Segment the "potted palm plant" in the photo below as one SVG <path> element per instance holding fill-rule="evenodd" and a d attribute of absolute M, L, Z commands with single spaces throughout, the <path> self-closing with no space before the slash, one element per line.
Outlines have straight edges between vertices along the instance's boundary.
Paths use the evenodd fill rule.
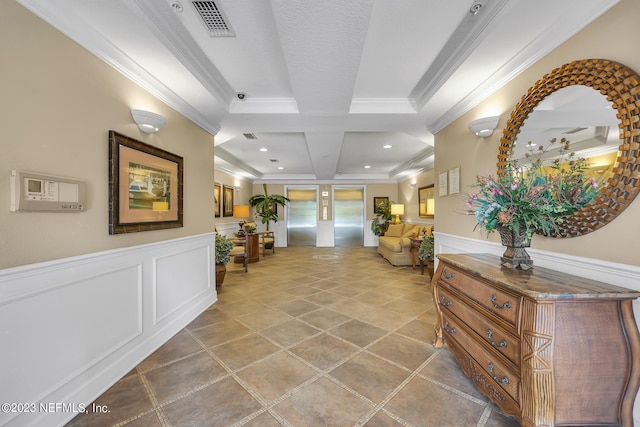
<path fill-rule="evenodd" d="M 251 206 L 256 208 L 256 215 L 261 217 L 261 222 L 266 225 L 267 232 L 269 230 L 269 221 L 277 222 L 278 218 L 277 209 L 277 205 L 284 207 L 289 200 L 287 197 L 280 195 L 269 195 L 267 191 L 267 183 L 263 184 L 264 194 L 254 195 L 249 199 L 249 203 Z"/>
<path fill-rule="evenodd" d="M 215 240 L 215 264 L 216 280 L 216 284 L 219 285 L 223 283 L 226 272 L 226 264 L 228 264 L 230 260 L 229 254 L 235 245 L 234 243 L 225 236 L 217 233 Z"/>

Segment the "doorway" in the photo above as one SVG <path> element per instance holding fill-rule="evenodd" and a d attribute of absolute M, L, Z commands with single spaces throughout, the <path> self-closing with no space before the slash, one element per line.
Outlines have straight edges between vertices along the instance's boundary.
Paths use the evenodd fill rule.
<path fill-rule="evenodd" d="M 336 246 L 363 246 L 364 242 L 364 189 L 361 187 L 336 187 L 334 190 L 334 234 Z"/>
<path fill-rule="evenodd" d="M 317 188 L 287 188 L 287 195 L 289 201 L 287 204 L 287 246 L 316 246 L 317 235 L 316 231 L 317 227 Z"/>

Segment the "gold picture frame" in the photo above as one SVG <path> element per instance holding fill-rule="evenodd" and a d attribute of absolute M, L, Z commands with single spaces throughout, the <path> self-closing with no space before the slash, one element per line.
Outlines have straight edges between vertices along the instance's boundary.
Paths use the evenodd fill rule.
<path fill-rule="evenodd" d="M 234 195 L 234 188 L 223 184 L 223 198 L 222 200 L 223 204 L 222 209 L 223 213 L 223 217 L 233 217 Z"/>
<path fill-rule="evenodd" d="M 428 185 L 430 186 L 420 187 L 418 190 L 419 217 L 424 218 L 434 218 L 434 200 L 435 202 L 434 193 L 434 185 Z"/>
<path fill-rule="evenodd" d="M 214 184 L 214 215 L 216 218 L 221 216 L 221 185 L 219 184 Z"/>

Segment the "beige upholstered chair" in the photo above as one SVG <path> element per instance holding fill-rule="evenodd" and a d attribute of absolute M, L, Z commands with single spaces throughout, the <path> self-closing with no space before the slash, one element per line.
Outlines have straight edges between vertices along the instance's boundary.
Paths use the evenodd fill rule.
<path fill-rule="evenodd" d="M 271 250 L 272 254 L 275 254 L 275 240 L 273 231 L 266 231 L 262 232 L 259 232 L 259 245 L 262 249 L 262 256 L 265 256 L 265 250 Z"/>
<path fill-rule="evenodd" d="M 235 259 L 242 256 L 242 263 L 244 267 L 245 272 L 248 272 L 247 249 L 246 240 L 237 238 L 233 239 L 233 241 L 236 246 L 230 251 L 229 256 L 235 260 Z"/>

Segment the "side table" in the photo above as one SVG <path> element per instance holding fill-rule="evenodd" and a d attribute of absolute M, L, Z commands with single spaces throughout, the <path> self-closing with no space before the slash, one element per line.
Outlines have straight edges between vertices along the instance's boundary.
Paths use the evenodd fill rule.
<path fill-rule="evenodd" d="M 424 273 L 424 262 L 419 257 L 419 250 L 422 243 L 422 239 L 417 237 L 410 237 L 411 245 L 410 249 L 410 253 L 412 261 L 412 268 L 415 269 L 416 265 L 416 257 L 419 262 L 422 276 Z"/>
<path fill-rule="evenodd" d="M 416 257 L 420 265 L 421 273 L 424 276 L 424 272 L 425 262 L 419 258 L 419 250 L 422 243 L 422 238 L 415 237 L 411 237 L 410 240 L 411 242 L 410 253 L 412 261 L 412 268 L 415 269 L 416 265 Z M 433 278 L 434 274 L 434 264 L 433 260 L 429 260 L 431 261 L 427 261 L 427 266 L 430 277 Z"/>
<path fill-rule="evenodd" d="M 258 233 L 246 233 L 243 237 L 246 241 L 247 249 L 246 247 L 247 257 L 247 263 L 254 263 L 259 261 L 259 256 Z M 243 261 L 241 257 L 237 257 L 234 261 L 236 263 L 242 263 Z"/>

